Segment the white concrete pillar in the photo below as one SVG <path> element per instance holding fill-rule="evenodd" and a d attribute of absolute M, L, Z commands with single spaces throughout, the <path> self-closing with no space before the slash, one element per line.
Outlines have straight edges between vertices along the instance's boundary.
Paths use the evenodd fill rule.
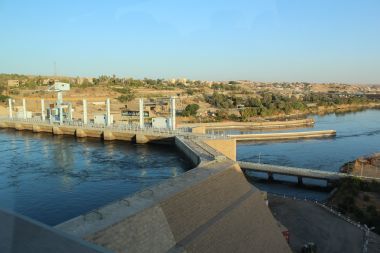
<path fill-rule="evenodd" d="M 42 121 L 45 121 L 45 112 L 44 99 L 41 99 L 41 117 Z"/>
<path fill-rule="evenodd" d="M 12 100 L 10 97 L 8 100 L 9 117 L 11 120 L 13 117 L 12 104 Z"/>
<path fill-rule="evenodd" d="M 24 97 L 22 100 L 23 114 L 23 119 L 26 119 L 27 118 L 26 105 L 26 101 Z"/>
<path fill-rule="evenodd" d="M 171 114 L 171 129 L 174 130 L 176 129 L 176 112 L 175 101 L 175 97 L 171 97 L 170 99 L 171 105 L 170 104 Z"/>
<path fill-rule="evenodd" d="M 111 121 L 110 105 L 110 100 L 111 99 L 107 98 L 106 103 L 106 126 L 110 126 L 112 122 Z"/>
<path fill-rule="evenodd" d="M 69 103 L 68 108 L 68 117 L 71 122 L 73 118 L 72 115 L 72 105 L 73 104 Z"/>
<path fill-rule="evenodd" d="M 87 102 L 84 98 L 83 101 L 83 120 L 82 120 L 85 125 L 87 124 L 88 117 L 87 114 Z"/>
<path fill-rule="evenodd" d="M 141 129 L 145 128 L 144 127 L 144 103 L 143 98 L 140 98 L 139 101 L 139 117 L 140 121 L 139 124 Z"/>
<path fill-rule="evenodd" d="M 49 108 L 49 120 L 51 125 L 53 122 L 53 116 L 54 118 L 53 114 L 52 110 L 53 109 Z"/>
<path fill-rule="evenodd" d="M 60 123 L 62 126 L 63 122 L 63 110 L 62 105 L 59 105 L 59 117 Z"/>

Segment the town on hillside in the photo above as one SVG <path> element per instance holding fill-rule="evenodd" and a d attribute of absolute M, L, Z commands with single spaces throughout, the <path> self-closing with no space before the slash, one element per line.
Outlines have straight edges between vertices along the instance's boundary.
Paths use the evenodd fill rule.
<path fill-rule="evenodd" d="M 64 100 L 72 102 L 73 106 L 73 118 L 79 118 L 83 111 L 81 99 L 87 99 L 90 104 L 88 110 L 90 119 L 94 120 L 96 114 L 104 109 L 106 99 L 111 98 L 111 112 L 115 122 L 133 120 L 138 113 L 138 98 L 145 98 L 144 111 L 148 118 L 166 116 L 169 107 L 168 102 L 168 97 L 176 97 L 176 112 L 179 123 L 231 121 L 257 121 L 284 118 L 299 118 L 311 113 L 324 114 L 322 113 L 350 110 L 357 110 L 379 106 L 380 85 L 325 83 L 291 82 L 258 82 L 245 80 L 229 81 L 212 81 L 190 80 L 185 78 L 173 79 L 137 79 L 103 75 L 95 78 L 91 77 L 39 76 L 12 74 L 0 74 L 0 100 L 3 104 L 0 113 L 6 114 L 7 99 L 12 97 L 16 111 L 21 105 L 21 100 L 25 99 L 29 110 L 35 115 L 39 114 L 40 98 L 52 102 L 56 100 L 56 94 L 47 89 L 56 82 L 66 83 L 70 85 L 70 89 L 64 92 Z"/>

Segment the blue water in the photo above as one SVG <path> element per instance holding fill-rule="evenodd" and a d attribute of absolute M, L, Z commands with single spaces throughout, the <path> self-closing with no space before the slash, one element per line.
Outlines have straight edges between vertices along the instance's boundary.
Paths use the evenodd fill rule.
<path fill-rule="evenodd" d="M 344 163 L 363 155 L 367 155 L 380 151 L 380 110 L 366 110 L 366 111 L 341 114 L 331 114 L 323 116 L 315 116 L 316 123 L 313 128 L 302 129 L 305 130 L 326 130 L 331 129 L 337 131 L 337 136 L 333 138 L 311 139 L 297 140 L 277 142 L 239 142 L 237 149 L 238 159 L 240 160 L 258 162 L 260 156 L 260 162 L 265 163 L 308 168 L 332 171 L 337 171 Z"/>
<path fill-rule="evenodd" d="M 346 113 L 344 114 L 331 114 L 323 116 L 314 116 L 316 122 L 314 128 L 298 129 L 296 131 L 323 130 L 333 129 L 337 131 L 337 136 L 334 138 L 312 139 L 272 142 L 239 142 L 237 148 L 237 154 L 238 160 L 307 168 L 330 171 L 339 171 L 340 167 L 345 163 L 361 156 L 369 155 L 376 152 L 380 152 L 380 110 L 366 110 L 366 111 Z M 283 194 L 294 195 L 298 197 L 309 197 L 319 199 L 326 196 L 326 194 L 286 187 L 274 184 L 265 184 L 258 182 L 254 184 L 264 190 L 271 192 Z M 314 180 L 306 180 L 307 183 L 321 185 L 321 182 Z M 287 181 L 295 182 L 296 178 L 288 178 Z M 254 176 L 263 177 L 257 174 L 250 174 Z"/>
<path fill-rule="evenodd" d="M 141 145 L 136 145 L 126 142 L 104 142 L 97 139 L 77 139 L 70 137 L 54 136 L 47 134 L 37 134 L 1 129 L 0 134 L 0 208 L 7 208 L 50 225 L 54 225 L 104 205 L 168 178 L 174 177 L 191 168 L 191 164 L 173 146 Z"/>

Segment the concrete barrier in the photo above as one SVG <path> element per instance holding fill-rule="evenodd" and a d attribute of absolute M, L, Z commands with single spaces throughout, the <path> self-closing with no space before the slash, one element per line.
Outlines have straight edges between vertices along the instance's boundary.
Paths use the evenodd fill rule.
<path fill-rule="evenodd" d="M 199 126 L 195 127 L 191 129 L 192 133 L 205 134 L 206 132 L 206 127 L 204 126 Z"/>
<path fill-rule="evenodd" d="M 103 134 L 103 130 L 97 129 L 86 129 L 84 128 L 83 130 L 86 136 L 86 137 L 97 138 L 102 138 Z"/>
<path fill-rule="evenodd" d="M 33 132 L 36 132 L 37 133 L 41 131 L 41 128 L 37 125 L 33 125 Z"/>
<path fill-rule="evenodd" d="M 19 131 L 25 130 L 24 129 L 23 124 L 17 123 L 14 125 L 14 128 Z"/>
<path fill-rule="evenodd" d="M 8 124 L 4 122 L 0 122 L 0 128 L 8 128 Z"/>
<path fill-rule="evenodd" d="M 187 158 L 191 161 L 193 166 L 195 167 L 196 166 L 201 162 L 200 158 L 194 150 L 189 147 L 181 138 L 175 137 L 175 145 L 181 152 L 185 154 Z"/>
<path fill-rule="evenodd" d="M 106 130 L 103 132 L 107 135 L 106 131 L 107 132 L 109 132 L 113 135 L 108 137 L 111 138 L 108 140 L 115 140 L 128 141 L 132 141 L 135 135 L 135 134 L 125 132 L 113 131 Z"/>
<path fill-rule="evenodd" d="M 66 135 L 70 135 L 75 136 L 76 127 L 75 129 L 75 127 L 67 126 L 59 126 L 60 131 L 61 129 L 62 134 Z"/>
<path fill-rule="evenodd" d="M 108 130 L 104 130 L 103 133 L 103 139 L 107 141 L 115 140 L 116 139 L 114 135 L 113 136 L 113 132 Z"/>
<path fill-rule="evenodd" d="M 228 137 L 235 139 L 238 141 L 257 141 L 278 140 L 298 139 L 307 138 L 313 138 L 332 137 L 336 136 L 336 131 L 334 130 L 323 130 L 321 131 L 313 131 L 301 132 L 281 133 L 277 133 L 255 134 L 248 134 L 232 135 L 228 135 Z"/>
<path fill-rule="evenodd" d="M 307 119 L 296 120 L 280 121 L 275 121 L 253 122 L 220 122 L 202 123 L 180 124 L 179 127 L 189 127 L 197 131 L 201 131 L 198 133 L 202 133 L 202 127 L 206 129 L 259 129 L 282 128 L 295 127 L 310 126 L 314 125 L 314 119 L 309 118 Z"/>
<path fill-rule="evenodd" d="M 75 131 L 75 136 L 78 138 L 83 138 L 87 137 L 87 136 L 86 132 L 82 129 L 81 128 L 77 128 Z"/>
<path fill-rule="evenodd" d="M 60 127 L 55 126 L 51 129 L 54 129 L 52 131 L 54 135 L 63 135 L 63 133 L 60 128 Z"/>
<path fill-rule="evenodd" d="M 149 139 L 143 134 L 136 134 L 135 138 L 135 142 L 138 144 L 144 144 L 149 142 Z"/>
<path fill-rule="evenodd" d="M 204 140 L 203 142 L 205 143 L 214 149 L 218 151 L 230 159 L 234 161 L 236 161 L 236 140 L 234 139 L 216 139 L 214 140 Z"/>

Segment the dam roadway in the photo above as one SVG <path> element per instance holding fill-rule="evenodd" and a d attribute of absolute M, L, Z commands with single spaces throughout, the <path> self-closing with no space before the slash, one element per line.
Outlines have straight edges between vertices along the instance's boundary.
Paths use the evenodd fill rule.
<path fill-rule="evenodd" d="M 238 161 L 240 168 L 244 170 L 252 170 L 258 172 L 263 172 L 268 174 L 268 180 L 273 180 L 273 175 L 276 174 L 290 176 L 294 176 L 298 178 L 298 183 L 302 184 L 302 178 L 307 178 L 325 180 L 329 183 L 333 183 L 338 181 L 344 178 L 352 177 L 359 178 L 363 180 L 380 180 L 379 178 L 360 176 L 352 175 L 344 173 L 324 171 L 311 169 L 282 166 L 269 164 L 254 163 L 250 162 Z"/>

